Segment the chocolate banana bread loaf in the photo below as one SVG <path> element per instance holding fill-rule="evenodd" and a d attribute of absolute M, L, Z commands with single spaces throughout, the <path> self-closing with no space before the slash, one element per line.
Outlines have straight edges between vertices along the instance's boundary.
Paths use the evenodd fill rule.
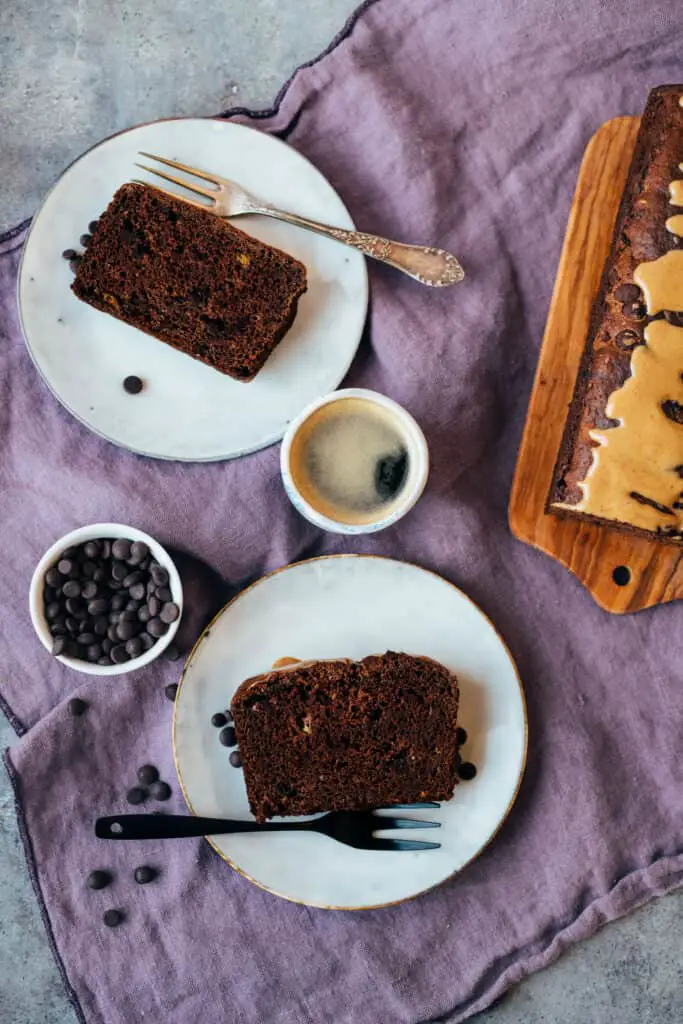
<path fill-rule="evenodd" d="M 577 516 L 673 542 L 683 540 L 683 84 L 656 87 L 649 95 L 615 226 L 611 248 L 591 318 L 590 329 L 566 423 L 547 506 L 552 513 Z"/>
<path fill-rule="evenodd" d="M 275 815 L 299 815 L 331 810 L 355 810 L 428 800 L 449 800 L 456 784 L 457 756 L 456 730 L 459 694 L 456 676 L 431 658 L 391 652 L 357 661 L 341 660 L 299 662 L 247 680 L 237 689 L 231 706 L 252 813 L 260 822 Z"/>
<path fill-rule="evenodd" d="M 221 218 L 151 188 L 127 183 L 117 191 L 106 211 L 102 215 L 78 267 L 72 289 L 80 299 L 240 381 L 251 381 L 294 322 L 299 297 L 306 291 L 306 269 L 298 260 L 249 236 Z"/>

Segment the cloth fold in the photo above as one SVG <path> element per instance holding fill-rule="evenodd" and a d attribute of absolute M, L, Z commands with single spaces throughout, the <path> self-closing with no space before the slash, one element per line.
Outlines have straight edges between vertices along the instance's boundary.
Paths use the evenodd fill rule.
<path fill-rule="evenodd" d="M 24 228 L 0 240 L 0 522 L 5 540 L 0 586 L 1 698 L 19 729 L 29 730 L 8 756 L 29 862 L 64 976 L 83 1021 L 119 1024 L 133 1021 L 374 1024 L 465 1019 L 602 924 L 683 883 L 683 680 L 679 606 L 669 605 L 626 618 L 607 615 L 563 567 L 512 539 L 507 524 L 507 500 L 531 382 L 579 163 L 590 135 L 609 117 L 641 112 L 649 87 L 682 78 L 680 11 L 676 0 L 648 6 L 528 0 L 511 7 L 500 0 L 386 0 L 369 4 L 323 59 L 300 72 L 270 111 L 230 115 L 287 139 L 330 177 L 359 225 L 372 232 L 452 249 L 466 267 L 466 282 L 450 290 L 429 290 L 371 263 L 371 310 L 366 335 L 346 383 L 382 390 L 409 408 L 425 430 L 432 455 L 431 483 L 415 510 L 392 529 L 370 538 L 326 537 L 294 513 L 280 486 L 277 447 L 232 463 L 189 466 L 143 460 L 90 434 L 58 405 L 36 374 L 21 339 L 14 298 Z M 345 550 L 381 553 L 422 564 L 460 585 L 494 619 L 518 663 L 529 703 L 529 766 L 516 806 L 495 842 L 456 879 L 415 901 L 379 912 L 331 913 L 292 905 L 260 891 L 228 868 L 202 840 L 153 845 L 103 844 L 92 836 L 93 817 L 123 809 L 137 766 L 151 760 L 174 787 L 170 809 L 182 807 L 170 749 L 171 706 L 162 693 L 178 669 L 165 663 L 113 680 L 79 677 L 50 661 L 32 633 L 25 596 L 34 564 L 53 539 L 79 524 L 120 520 L 148 531 L 183 555 L 192 633 L 244 581 L 300 557 Z M 89 870 L 110 866 L 115 882 L 98 893 L 84 887 Z M 131 872 L 144 861 L 162 872 L 154 885 L 135 887 Z M 121 906 L 127 919 L 117 930 L 103 928 L 102 911 Z M 83 718 L 71 718 L 64 701 L 76 693 L 91 706 Z"/>

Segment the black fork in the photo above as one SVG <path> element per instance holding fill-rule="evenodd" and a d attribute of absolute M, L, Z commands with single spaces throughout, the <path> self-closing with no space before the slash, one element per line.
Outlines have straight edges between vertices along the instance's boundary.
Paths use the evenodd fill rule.
<path fill-rule="evenodd" d="M 384 851 L 416 851 L 438 849 L 441 844 L 419 840 L 376 837 L 375 832 L 387 830 L 440 828 L 440 823 L 420 819 L 382 816 L 373 811 L 361 812 L 339 811 L 328 813 L 316 819 L 260 823 L 247 821 L 179 815 L 140 814 L 111 816 L 97 819 L 94 831 L 99 838 L 119 840 L 134 840 L 195 837 L 209 835 L 262 832 L 307 831 L 316 832 L 357 849 Z M 440 806 L 435 803 L 402 805 L 398 809 L 434 808 Z"/>

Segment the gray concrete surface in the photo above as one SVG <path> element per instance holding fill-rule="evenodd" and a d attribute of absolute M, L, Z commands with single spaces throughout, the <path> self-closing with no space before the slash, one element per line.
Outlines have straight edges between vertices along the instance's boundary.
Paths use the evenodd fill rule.
<path fill-rule="evenodd" d="M 103 136 L 134 123 L 165 116 L 213 113 L 229 105 L 267 106 L 293 68 L 322 50 L 356 4 L 351 0 L 148 0 L 143 4 L 128 0 L 0 0 L 0 232 L 30 214 L 63 166 Z M 477 1024 L 683 1024 L 683 896 L 680 892 L 636 913 L 565 955 L 555 966 L 521 984 L 493 1010 L 478 1017 Z M 48 945 L 23 859 L 8 780 L 0 768 L 0 1024 L 75 1024 L 76 1018 L 65 997 Z M 11 744 L 15 737 L 0 715 L 0 748 Z"/>

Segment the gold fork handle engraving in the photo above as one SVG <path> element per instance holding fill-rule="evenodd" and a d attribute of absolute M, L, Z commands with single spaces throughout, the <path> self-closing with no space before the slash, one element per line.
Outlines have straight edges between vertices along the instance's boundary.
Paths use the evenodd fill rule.
<path fill-rule="evenodd" d="M 371 234 L 328 226 L 298 215 L 264 206 L 258 206 L 249 211 L 277 218 L 351 246 L 369 257 L 388 264 L 425 285 L 433 287 L 445 287 L 461 282 L 464 277 L 464 271 L 454 255 L 442 249 L 402 243 Z"/>

